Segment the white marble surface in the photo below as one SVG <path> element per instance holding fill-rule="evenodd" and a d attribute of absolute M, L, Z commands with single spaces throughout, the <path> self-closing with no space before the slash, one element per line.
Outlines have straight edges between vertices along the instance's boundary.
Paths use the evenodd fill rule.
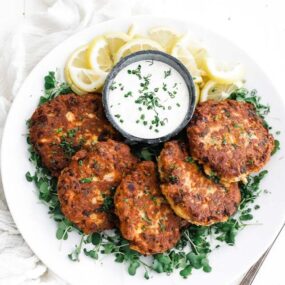
<path fill-rule="evenodd" d="M 227 37 L 247 51 L 259 64 L 266 72 L 285 100 L 284 83 L 285 55 L 285 19 L 284 15 L 285 5 L 284 0 L 194 0 L 116 0 L 112 1 L 104 0 L 80 0 L 78 6 L 83 5 L 86 9 L 95 2 L 98 9 L 104 10 L 96 21 L 114 17 L 118 15 L 147 14 L 162 15 L 182 19 L 190 19 Z M 20 52 L 7 56 L 14 42 L 8 41 L 14 33 L 16 34 L 19 29 L 24 28 L 24 23 L 30 25 L 36 19 L 40 25 L 33 30 L 35 38 L 37 31 L 40 35 L 41 20 L 48 15 L 47 10 L 49 6 L 57 2 L 57 5 L 65 5 L 69 3 L 72 7 L 63 18 L 58 17 L 51 27 L 52 31 L 45 31 L 53 41 L 52 33 L 63 26 L 70 30 L 74 24 L 74 18 L 69 21 L 68 16 L 78 7 L 75 0 L 12 0 L 6 1 L 0 0 L 0 89 L 0 120 L 4 121 L 9 104 L 28 71 L 36 64 L 39 58 L 35 58 L 30 62 L 24 62 L 20 63 L 13 56 L 21 57 L 25 54 L 31 55 L 36 46 L 26 41 L 25 46 L 16 47 Z M 0 247 L 0 255 L 5 253 L 5 262 L 0 260 L 0 284 L 6 285 L 11 284 L 62 284 L 56 277 L 46 272 L 46 268 L 42 266 L 25 245 L 6 210 L 3 194 L 0 189 L 0 219 L 6 219 L 5 230 L 0 227 L 0 239 L 2 243 Z M 282 259 L 285 249 L 285 231 L 284 229 L 269 254 L 255 280 L 252 285 L 263 285 L 268 284 L 281 285 L 285 284 L 285 278 Z M 21 274 L 14 270 L 8 270 L 8 267 L 24 266 L 16 258 L 17 252 L 9 251 L 8 256 L 6 246 L 16 245 L 19 252 L 30 258 L 27 267 L 30 271 L 25 273 L 25 278 L 14 278 L 14 274 Z M 15 66 L 7 65 L 7 60 L 19 63 L 21 71 L 13 80 L 13 84 L 6 81 L 12 80 L 9 76 Z M 90 19 L 82 19 L 82 15 L 78 14 L 78 25 L 84 26 Z M 42 46 L 43 50 L 37 57 L 43 56 L 47 52 Z M 33 26 L 23 32 L 28 33 Z M 9 67 L 4 69 L 4 63 Z M 284 169 L 279 172 L 284 173 Z"/>

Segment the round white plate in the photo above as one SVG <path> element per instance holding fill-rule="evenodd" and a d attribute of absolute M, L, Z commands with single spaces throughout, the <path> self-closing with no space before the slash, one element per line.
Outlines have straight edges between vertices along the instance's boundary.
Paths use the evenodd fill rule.
<path fill-rule="evenodd" d="M 25 240 L 40 259 L 53 271 L 63 279 L 74 284 L 98 284 L 102 285 L 143 284 L 151 285 L 164 284 L 209 284 L 214 285 L 228 284 L 243 273 L 258 259 L 271 243 L 284 221 L 285 213 L 285 194 L 282 175 L 285 169 L 284 151 L 285 119 L 285 109 L 281 99 L 268 79 L 255 62 L 240 49 L 222 37 L 193 24 L 168 19 L 142 16 L 133 18 L 112 20 L 89 28 L 69 38 L 48 54 L 33 70 L 24 83 L 12 106 L 7 120 L 2 143 L 2 175 L 5 192 L 9 207 L 15 221 Z M 189 31 L 195 38 L 201 39 L 214 55 L 222 59 L 242 62 L 246 68 L 247 87 L 256 88 L 263 102 L 271 104 L 271 112 L 267 118 L 274 130 L 280 130 L 282 134 L 277 137 L 281 142 L 281 151 L 274 155 L 267 166 L 269 173 L 262 183 L 262 188 L 267 189 L 270 193 L 261 195 L 257 202 L 261 207 L 255 214 L 255 219 L 261 224 L 247 227 L 238 235 L 235 246 L 223 246 L 210 255 L 210 262 L 213 269 L 211 273 L 194 270 L 192 275 L 186 281 L 180 277 L 178 273 L 168 276 L 164 274 L 153 274 L 153 278 L 147 281 L 143 277 L 143 271 L 138 271 L 136 276 L 132 277 L 128 275 L 125 265 L 115 263 L 112 256 L 96 261 L 86 257 L 82 253 L 80 262 L 71 262 L 66 255 L 73 250 L 75 245 L 79 240 L 79 236 L 75 234 L 71 235 L 67 241 L 58 241 L 55 236 L 56 228 L 55 222 L 49 218 L 47 207 L 39 202 L 34 185 L 26 181 L 25 174 L 28 170 L 33 172 L 33 168 L 28 159 L 28 154 L 25 134 L 27 134 L 26 120 L 30 118 L 37 106 L 43 87 L 43 79 L 48 71 L 59 69 L 63 78 L 62 71 L 67 58 L 74 49 L 86 43 L 98 34 L 114 31 L 125 31 L 134 22 L 143 33 L 147 29 L 154 26 L 168 26 L 182 33 Z"/>

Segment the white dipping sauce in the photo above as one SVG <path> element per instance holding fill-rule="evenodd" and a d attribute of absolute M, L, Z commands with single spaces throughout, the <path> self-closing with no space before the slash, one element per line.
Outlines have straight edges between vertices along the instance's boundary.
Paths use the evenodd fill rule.
<path fill-rule="evenodd" d="M 108 106 L 113 120 L 127 133 L 136 137 L 148 139 L 153 139 L 162 137 L 174 131 L 183 121 L 188 111 L 189 99 L 189 94 L 187 86 L 182 76 L 172 67 L 160 61 L 154 60 L 143 60 L 131 64 L 122 69 L 116 76 L 110 86 L 108 101 Z"/>

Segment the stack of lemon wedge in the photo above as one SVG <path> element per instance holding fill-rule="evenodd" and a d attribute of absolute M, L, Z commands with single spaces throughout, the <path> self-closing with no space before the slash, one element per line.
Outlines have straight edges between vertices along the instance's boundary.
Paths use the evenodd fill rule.
<path fill-rule="evenodd" d="M 182 35 L 167 27 L 155 27 L 150 29 L 146 35 L 139 34 L 136 27 L 133 24 L 126 33 L 119 32 L 109 33 L 95 37 L 90 43 L 75 50 L 69 58 L 65 67 L 65 76 L 73 91 L 80 95 L 92 92 L 101 91 L 107 76 L 110 71 L 117 62 L 124 57 L 138 51 L 145 50 L 156 50 L 165 52 L 175 57 L 183 63 L 193 77 L 197 98 L 196 103 L 211 99 L 220 100 L 227 98 L 234 90 L 241 87 L 244 76 L 244 70 L 242 64 L 223 64 L 216 61 L 209 54 L 206 48 L 199 42 L 193 40 L 189 35 Z"/>

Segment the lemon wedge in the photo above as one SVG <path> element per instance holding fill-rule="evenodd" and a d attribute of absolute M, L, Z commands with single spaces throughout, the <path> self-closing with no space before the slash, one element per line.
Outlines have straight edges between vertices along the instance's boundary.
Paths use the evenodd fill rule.
<path fill-rule="evenodd" d="M 198 68 L 197 64 L 193 55 L 187 47 L 185 43 L 184 39 L 182 39 L 176 43 L 172 50 L 171 55 L 175 57 L 182 62 L 189 71 L 192 76 L 195 83 L 200 83 L 203 81 L 202 78 L 201 70 Z"/>
<path fill-rule="evenodd" d="M 128 42 L 119 49 L 115 56 L 115 63 L 119 61 L 122 58 L 135 52 L 141 51 L 144 50 L 155 50 L 164 51 L 164 50 L 161 46 L 161 45 L 154 41 L 150 39 L 144 38 L 136 38 L 138 39 L 133 39 Z"/>
<path fill-rule="evenodd" d="M 109 33 L 104 35 L 104 36 L 107 41 L 110 53 L 113 59 L 115 55 L 119 49 L 131 39 L 127 34 L 118 32 L 116 33 Z"/>
<path fill-rule="evenodd" d="M 209 100 L 216 100 L 218 101 L 223 100 L 229 97 L 231 93 L 237 89 L 242 87 L 243 85 L 241 81 L 235 82 L 237 83 L 227 84 L 220 84 L 213 80 L 209 80 L 204 86 L 201 91 L 200 99 L 200 103 Z"/>
<path fill-rule="evenodd" d="M 243 80 L 244 76 L 244 68 L 242 64 L 235 64 L 227 65 L 220 63 L 216 62 L 212 57 L 206 57 L 204 63 L 205 69 L 209 77 L 219 83 L 228 84 Z"/>
<path fill-rule="evenodd" d="M 113 66 L 113 62 L 111 52 L 109 46 L 108 41 L 105 37 L 101 36 L 96 36 L 90 43 L 87 50 L 87 58 L 89 66 L 94 70 L 103 72 L 107 73 L 111 70 Z"/>
<path fill-rule="evenodd" d="M 84 92 L 93 92 L 98 90 L 104 83 L 107 73 L 100 70 L 94 70 L 90 68 L 88 63 L 86 54 L 88 49 L 88 44 L 75 50 L 70 57 L 66 65 L 66 74 L 69 74 L 71 82 L 80 90 Z"/>
<path fill-rule="evenodd" d="M 148 32 L 149 38 L 159 43 L 164 49 L 167 53 L 170 53 L 173 47 L 178 40 L 180 36 L 171 29 L 166 27 L 157 27 L 150 29 Z"/>

